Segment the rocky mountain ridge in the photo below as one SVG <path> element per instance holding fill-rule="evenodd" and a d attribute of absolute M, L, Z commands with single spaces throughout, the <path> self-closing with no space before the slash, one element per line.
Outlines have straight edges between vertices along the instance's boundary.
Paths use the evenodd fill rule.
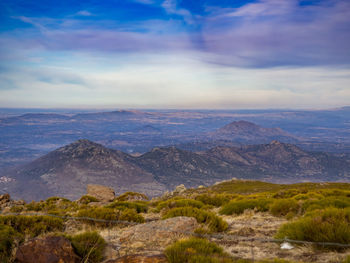
<path fill-rule="evenodd" d="M 167 147 L 155 148 L 151 151 L 136 157 L 116 150 L 110 149 L 88 140 L 80 140 L 58 149 L 30 163 L 20 167 L 6 174 L 6 178 L 11 178 L 12 180 L 0 183 L 0 190 L 9 192 L 14 197 L 29 200 L 33 199 L 37 200 L 56 195 L 74 199 L 83 194 L 87 184 L 98 184 L 112 186 L 118 194 L 128 190 L 142 192 L 152 196 L 158 195 L 167 190 L 173 189 L 176 185 L 183 184 L 188 187 L 195 187 L 199 185 L 209 185 L 216 182 L 233 178 L 254 179 L 285 183 L 307 181 L 350 181 L 350 159 L 348 155 L 340 156 L 326 153 L 306 152 L 294 145 L 273 141 L 267 144 L 252 145 L 237 147 L 227 147 L 219 146 L 203 152 L 196 153 L 179 149 L 175 147 Z"/>

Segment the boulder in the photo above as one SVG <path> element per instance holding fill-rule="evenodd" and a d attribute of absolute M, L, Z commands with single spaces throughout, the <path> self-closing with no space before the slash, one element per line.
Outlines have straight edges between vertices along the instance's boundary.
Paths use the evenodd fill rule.
<path fill-rule="evenodd" d="M 5 207 L 10 203 L 11 199 L 10 200 L 10 195 L 6 193 L 7 194 L 0 195 L 0 208 Z"/>
<path fill-rule="evenodd" d="M 122 248 L 126 248 L 131 251 L 154 250 L 155 247 L 158 250 L 163 250 L 167 246 L 171 244 L 180 238 L 183 238 L 192 234 L 195 229 L 198 228 L 198 224 L 195 218 L 189 217 L 175 217 L 164 220 L 161 220 L 143 224 L 136 225 L 129 228 L 123 231 L 120 236 L 119 240 Z"/>
<path fill-rule="evenodd" d="M 180 194 L 186 191 L 188 189 L 183 185 L 185 184 L 183 184 L 176 186 L 176 187 L 172 193 L 175 194 Z"/>
<path fill-rule="evenodd" d="M 120 258 L 107 261 L 106 263 L 166 263 L 168 262 L 166 257 L 162 254 L 158 254 L 160 255 L 129 255 L 121 257 Z"/>
<path fill-rule="evenodd" d="M 14 262 L 17 263 L 68 263 L 76 263 L 81 262 L 81 259 L 75 254 L 72 246 L 69 240 L 63 237 L 59 236 L 50 236 L 43 238 L 36 238 L 22 245 L 18 248 L 16 253 Z"/>
<path fill-rule="evenodd" d="M 115 193 L 113 189 L 109 187 L 103 186 L 102 185 L 88 184 L 87 187 L 87 195 L 93 196 L 94 197 L 100 201 L 103 202 L 108 202 L 113 201 L 115 197 Z"/>

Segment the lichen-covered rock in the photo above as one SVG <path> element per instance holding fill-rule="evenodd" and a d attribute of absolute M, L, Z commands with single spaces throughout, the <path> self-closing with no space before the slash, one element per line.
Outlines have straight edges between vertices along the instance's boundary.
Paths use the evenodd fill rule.
<path fill-rule="evenodd" d="M 186 237 L 192 233 L 199 226 L 195 218 L 189 217 L 176 217 L 163 220 L 161 220 L 143 224 L 136 225 L 122 232 L 120 236 L 120 241 L 121 247 L 126 247 L 132 251 L 141 251 L 147 249 L 164 249 L 164 248 L 180 238 Z"/>
<path fill-rule="evenodd" d="M 183 185 L 185 184 L 181 184 L 177 186 L 176 187 L 173 192 L 173 194 L 180 194 L 186 191 L 187 188 Z"/>
<path fill-rule="evenodd" d="M 11 201 L 10 196 L 9 194 L 2 194 L 4 195 L 0 195 L 0 208 L 6 207 L 10 202 Z"/>
<path fill-rule="evenodd" d="M 120 258 L 107 261 L 106 263 L 166 263 L 168 262 L 165 256 L 166 255 L 160 254 L 158 255 L 129 255 L 121 257 Z"/>
<path fill-rule="evenodd" d="M 145 194 L 134 192 L 125 192 L 125 193 L 121 195 L 118 197 L 117 198 L 118 201 L 148 201 L 149 199 Z"/>
<path fill-rule="evenodd" d="M 17 250 L 15 257 L 15 263 L 77 263 L 82 260 L 75 254 L 72 246 L 69 240 L 63 237 L 57 236 L 49 236 L 44 238 L 36 238 L 20 246 Z"/>
<path fill-rule="evenodd" d="M 115 193 L 113 189 L 112 188 L 100 185 L 92 184 L 88 184 L 87 187 L 87 195 L 93 196 L 94 197 L 100 201 L 104 202 L 108 202 L 113 201 L 115 197 Z"/>

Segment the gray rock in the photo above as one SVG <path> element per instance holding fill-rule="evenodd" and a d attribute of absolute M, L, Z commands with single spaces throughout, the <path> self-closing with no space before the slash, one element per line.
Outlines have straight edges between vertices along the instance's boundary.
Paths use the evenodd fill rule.
<path fill-rule="evenodd" d="M 180 238 L 183 238 L 190 235 L 199 226 L 195 218 L 189 217 L 176 217 L 163 220 L 161 220 L 143 224 L 136 225 L 122 232 L 120 236 L 120 242 L 123 247 L 127 247 L 134 252 L 141 251 L 145 249 L 150 249 L 155 248 L 164 249 L 164 248 Z"/>

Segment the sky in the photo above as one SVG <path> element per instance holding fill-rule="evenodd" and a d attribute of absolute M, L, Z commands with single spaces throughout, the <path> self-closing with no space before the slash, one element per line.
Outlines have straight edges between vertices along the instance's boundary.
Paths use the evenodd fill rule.
<path fill-rule="evenodd" d="M 62 0 L 58 1 L 44 0 L 1 0 L 0 5 L 0 107 L 43 108 L 175 108 L 184 109 L 326 108 L 350 105 L 350 0 L 114 0 Z"/>

